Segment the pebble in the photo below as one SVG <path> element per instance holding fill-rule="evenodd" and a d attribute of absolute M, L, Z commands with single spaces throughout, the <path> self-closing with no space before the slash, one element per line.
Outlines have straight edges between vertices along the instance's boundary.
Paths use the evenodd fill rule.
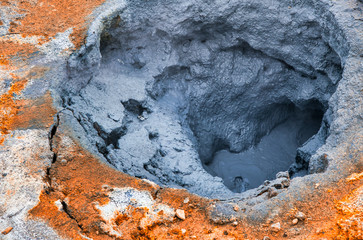
<path fill-rule="evenodd" d="M 296 217 L 294 220 L 293 218 L 292 224 L 295 225 L 298 223 L 298 219 Z"/>
<path fill-rule="evenodd" d="M 181 233 L 184 235 L 186 233 L 186 229 L 181 229 Z"/>
<path fill-rule="evenodd" d="M 234 225 L 232 226 L 237 226 L 238 224 L 237 220 L 236 222 L 235 220 L 232 224 Z"/>
<path fill-rule="evenodd" d="M 57 207 L 59 211 L 62 211 L 63 210 L 63 206 L 61 201 L 59 198 L 58 200 L 53 203 L 57 206 Z"/>
<path fill-rule="evenodd" d="M 188 202 L 190 201 L 188 197 L 186 198 L 185 198 L 183 202 L 184 202 L 184 204 L 190 203 Z"/>
<path fill-rule="evenodd" d="M 290 176 L 289 175 L 288 171 L 284 171 L 286 172 L 280 172 L 276 174 L 276 178 L 285 178 L 289 179 Z"/>
<path fill-rule="evenodd" d="M 269 240 L 271 239 L 267 236 L 264 236 L 263 240 Z"/>
<path fill-rule="evenodd" d="M 302 212 L 297 212 L 295 215 L 296 218 L 301 221 L 305 220 L 306 217 L 304 213 Z"/>
<path fill-rule="evenodd" d="M 281 228 L 281 226 L 279 222 L 271 225 L 271 230 L 274 232 L 279 232 Z"/>
<path fill-rule="evenodd" d="M 281 181 L 282 186 L 285 188 L 289 187 L 290 185 L 290 180 L 289 179 L 285 179 Z"/>
<path fill-rule="evenodd" d="M 185 214 L 184 210 L 178 209 L 176 211 L 176 215 L 179 219 L 184 220 L 185 220 Z"/>
<path fill-rule="evenodd" d="M 239 209 L 240 208 L 236 205 L 233 207 L 234 211 L 238 211 Z"/>
<path fill-rule="evenodd" d="M 142 116 L 140 114 L 137 118 L 141 121 L 144 121 L 146 119 Z"/>
<path fill-rule="evenodd" d="M 277 190 L 276 192 L 273 188 L 269 188 L 268 191 L 268 198 L 270 198 L 274 197 L 278 195 Z"/>

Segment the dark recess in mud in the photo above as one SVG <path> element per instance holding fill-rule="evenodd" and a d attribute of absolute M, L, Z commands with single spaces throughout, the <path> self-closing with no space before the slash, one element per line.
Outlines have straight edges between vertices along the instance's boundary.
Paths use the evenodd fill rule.
<path fill-rule="evenodd" d="M 233 153 L 227 149 L 223 149 L 223 145 L 216 148 L 213 158 L 209 163 L 204 165 L 205 169 L 211 174 L 222 178 L 226 186 L 231 190 L 235 192 L 243 192 L 249 189 L 257 187 L 264 183 L 265 180 L 273 180 L 278 172 L 286 171 L 294 163 L 297 148 L 302 146 L 308 139 L 317 133 L 320 127 L 324 112 L 323 112 L 319 103 L 315 102 L 311 102 L 303 109 L 297 109 L 293 104 L 276 107 L 273 111 L 286 116 L 285 120 L 274 127 L 266 136 L 262 137 L 260 142 L 256 145 L 251 147 L 247 150 L 239 153 Z M 294 175 L 302 176 L 308 173 L 305 169 Z M 292 171 L 289 175 L 293 175 Z M 272 114 L 271 112 L 266 114 Z"/>

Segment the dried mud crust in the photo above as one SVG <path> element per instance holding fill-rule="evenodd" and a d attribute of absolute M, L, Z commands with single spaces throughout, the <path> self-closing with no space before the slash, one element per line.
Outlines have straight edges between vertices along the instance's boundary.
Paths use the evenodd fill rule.
<path fill-rule="evenodd" d="M 34 169 L 34 161 L 45 161 L 42 152 L 31 155 L 22 168 L 46 176 L 38 182 L 43 185 L 38 204 L 21 221 L 34 221 L 44 222 L 55 230 L 61 238 L 78 239 L 116 239 L 187 239 L 263 239 L 266 235 L 271 239 L 362 239 L 363 204 L 362 199 L 362 157 L 358 140 L 358 151 L 351 151 L 347 147 L 347 152 L 340 157 L 342 161 L 352 158 L 351 154 L 355 154 L 357 167 L 350 170 L 357 173 L 336 182 L 329 187 L 317 184 L 312 187 L 317 190 L 301 201 L 297 200 L 292 203 L 287 200 L 283 210 L 273 218 L 255 222 L 241 218 L 235 224 L 233 220 L 227 224 L 217 224 L 212 221 L 213 206 L 225 203 L 201 198 L 185 191 L 167 188 L 163 189 L 148 182 L 128 176 L 115 170 L 84 149 L 63 125 L 61 119 L 53 122 L 57 110 L 53 106 L 51 94 L 48 92 L 36 98 L 28 98 L 23 92 L 27 85 L 44 75 L 49 69 L 44 66 L 33 68 L 32 59 L 36 58 L 39 46 L 67 28 L 73 27 L 77 30 L 72 41 L 77 48 L 84 40 L 84 32 L 87 27 L 86 18 L 102 1 L 81 1 L 77 0 L 49 1 L 43 4 L 44 9 L 34 1 L 1 1 L 0 6 L 10 8 L 15 12 L 21 10 L 28 18 L 19 17 L 15 22 L 0 19 L 0 27 L 9 25 L 12 33 L 0 38 L 0 49 L 1 85 L 8 81 L 1 90 L 0 106 L 1 146 L 2 153 L 15 150 L 8 147 L 7 142 L 19 140 L 22 136 L 16 137 L 20 129 L 48 131 L 51 127 L 50 138 L 53 159 L 48 168 Z M 108 222 L 102 217 L 98 206 L 106 206 L 111 200 L 113 190 L 131 188 L 149 193 L 155 204 L 164 204 L 170 208 L 184 210 L 185 221 L 175 216 L 171 219 L 151 221 L 144 229 L 140 224 L 150 210 L 142 207 L 129 210 L 126 215 L 119 214 Z M 28 229 L 20 229 L 22 224 L 11 226 L 0 221 L 0 238 L 8 239 L 45 239 L 57 239 L 51 235 L 40 238 L 40 228 L 33 222 Z M 293 225 L 297 212 L 303 212 L 307 218 Z M 25 36 L 42 36 L 33 44 L 24 39 Z M 232 205 L 232 212 L 244 214 L 245 209 Z M 281 229 L 276 232 L 272 231 L 271 224 L 280 223 Z M 32 146 L 34 152 L 43 151 L 35 141 Z M 9 197 L 15 196 L 15 191 L 0 192 Z M 22 181 L 11 183 L 16 187 L 25 186 Z M 21 35 L 18 40 L 9 39 L 9 35 Z M 14 163 L 13 159 L 6 156 L 3 161 Z M 13 157 L 20 161 L 23 158 L 15 154 Z M 46 134 L 41 134 L 42 140 L 46 139 Z M 53 25 L 48 22 L 49 15 L 52 20 Z M 25 235 L 13 235 L 20 231 Z M 114 231 L 124 234 L 120 237 Z M 3 171 L 0 187 L 4 178 Z M 7 204 L 16 205 L 15 201 Z M 0 213 L 4 210 L 1 204 Z M 356 139 L 363 138 L 359 134 Z"/>

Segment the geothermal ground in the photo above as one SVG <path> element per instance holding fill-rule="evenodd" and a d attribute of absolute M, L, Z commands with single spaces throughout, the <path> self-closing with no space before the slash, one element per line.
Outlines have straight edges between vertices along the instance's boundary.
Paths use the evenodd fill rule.
<path fill-rule="evenodd" d="M 277 0 L 166 1 L 80 0 L 2 0 L 0 6 L 0 239 L 202 239 L 335 239 L 363 239 L 363 31 L 362 2 L 357 0 L 307 0 L 303 1 Z"/>

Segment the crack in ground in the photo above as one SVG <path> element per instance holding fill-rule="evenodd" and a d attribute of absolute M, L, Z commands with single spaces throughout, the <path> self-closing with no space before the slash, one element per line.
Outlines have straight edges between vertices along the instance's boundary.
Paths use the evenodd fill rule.
<path fill-rule="evenodd" d="M 72 114 L 73 118 L 76 119 L 79 124 L 85 132 L 88 132 L 87 128 L 86 128 L 84 123 L 81 122 L 84 121 L 88 121 L 77 116 L 76 117 L 74 109 L 68 106 L 67 103 L 67 102 L 71 101 L 72 97 L 69 97 L 67 101 L 63 96 L 62 98 L 62 106 L 65 110 L 69 110 Z M 95 145 L 97 149 L 97 150 L 105 159 L 108 163 L 115 167 L 111 160 L 108 158 L 108 154 L 107 149 L 105 146 L 100 146 L 97 142 Z M 98 123 L 93 123 L 90 121 L 87 122 L 90 123 L 94 129 L 95 130 L 96 130 L 98 136 L 104 141 L 105 145 L 108 137 L 105 139 L 103 135 L 98 131 L 96 126 L 94 125 Z M 112 133 L 111 131 L 110 136 Z M 89 80 L 88 84 L 90 82 Z M 81 96 L 81 94 L 78 95 Z"/>
<path fill-rule="evenodd" d="M 47 168 L 46 172 L 45 181 L 48 185 L 46 189 L 45 190 L 46 194 L 57 191 L 53 188 L 52 184 L 52 180 L 51 173 L 52 168 L 56 162 L 58 157 L 56 152 L 54 148 L 54 138 L 57 132 L 58 127 L 60 122 L 60 115 L 59 115 L 63 110 L 56 112 L 54 123 L 51 127 L 49 133 L 48 132 L 49 145 L 50 151 L 53 152 L 52 163 L 51 161 L 51 166 Z M 66 213 L 69 218 L 74 220 L 82 233 L 85 234 L 85 232 L 82 226 L 76 218 L 70 212 L 67 204 L 64 200 L 60 200 L 62 207 L 63 211 Z"/>
<path fill-rule="evenodd" d="M 54 124 L 52 125 L 50 130 L 48 134 L 50 149 L 53 153 L 54 152 L 53 149 L 53 137 L 55 136 L 57 129 L 59 125 L 59 119 L 60 121 L 59 114 L 61 112 L 57 112 L 55 116 L 56 118 Z"/>
<path fill-rule="evenodd" d="M 82 224 L 80 224 L 76 218 L 77 217 L 75 217 L 71 214 L 67 204 L 65 201 L 62 200 L 60 201 L 64 212 L 68 215 L 67 216 L 75 221 L 82 232 L 85 233 L 84 229 L 83 228 Z"/>
<path fill-rule="evenodd" d="M 48 185 L 45 190 L 45 191 L 48 195 L 49 193 L 54 191 L 53 186 L 52 188 L 51 169 L 53 165 L 56 162 L 57 158 L 57 154 L 54 150 L 53 145 L 53 139 L 57 131 L 57 129 L 59 125 L 59 112 L 57 112 L 55 116 L 54 124 L 52 125 L 50 130 L 48 134 L 49 146 L 50 150 L 53 154 L 53 155 L 50 167 L 49 166 L 46 170 L 46 175 L 44 178 L 44 180 Z"/>

